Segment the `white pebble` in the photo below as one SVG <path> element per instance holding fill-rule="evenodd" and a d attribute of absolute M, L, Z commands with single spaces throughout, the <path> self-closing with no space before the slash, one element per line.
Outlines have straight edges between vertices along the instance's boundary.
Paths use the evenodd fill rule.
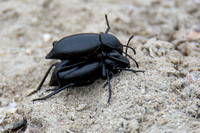
<path fill-rule="evenodd" d="M 30 55 L 32 52 L 32 50 L 30 49 L 26 49 L 25 52 L 25 54 Z"/>
<path fill-rule="evenodd" d="M 131 131 L 132 132 L 136 132 L 137 130 L 138 128 L 139 130 L 139 124 L 137 120 L 135 119 L 134 119 L 130 121 L 129 124 L 129 128 Z"/>
<path fill-rule="evenodd" d="M 48 33 L 44 33 L 46 34 L 43 34 L 43 41 L 46 42 L 50 41 L 51 37 L 52 36 Z"/>
<path fill-rule="evenodd" d="M 31 20 L 32 25 L 33 24 L 37 24 L 38 22 L 38 18 L 37 17 L 33 17 Z"/>
<path fill-rule="evenodd" d="M 76 106 L 76 110 L 78 111 L 81 111 L 85 109 L 86 108 L 86 104 L 79 104 L 77 108 Z"/>

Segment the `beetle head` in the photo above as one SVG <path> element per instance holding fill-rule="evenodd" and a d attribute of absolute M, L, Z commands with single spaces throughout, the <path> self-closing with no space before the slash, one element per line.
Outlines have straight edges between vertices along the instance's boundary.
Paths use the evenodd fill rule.
<path fill-rule="evenodd" d="M 128 67 L 129 68 L 130 67 L 130 63 L 128 59 L 119 53 L 115 51 L 113 51 L 108 54 L 107 55 L 108 59 L 107 57 L 105 61 L 107 65 L 110 65 L 115 68 L 118 67 L 123 68 L 127 68 Z"/>
<path fill-rule="evenodd" d="M 48 54 L 47 54 L 45 58 L 48 59 L 54 59 L 55 57 L 55 53 L 54 48 L 58 43 L 60 41 L 54 41 L 52 42 L 53 48 Z"/>
<path fill-rule="evenodd" d="M 121 54 L 123 50 L 123 46 L 119 40 L 114 36 L 110 34 L 106 34 L 102 33 L 100 35 L 100 39 L 102 40 L 100 40 L 104 47 L 106 47 L 105 50 L 109 50 L 110 51 L 115 50 Z"/>

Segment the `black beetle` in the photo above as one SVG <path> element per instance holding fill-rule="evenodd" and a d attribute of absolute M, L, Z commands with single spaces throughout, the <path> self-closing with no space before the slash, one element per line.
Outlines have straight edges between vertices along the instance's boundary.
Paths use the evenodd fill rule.
<path fill-rule="evenodd" d="M 87 33 L 77 34 L 65 37 L 58 41 L 54 41 L 52 50 L 47 54 L 46 59 L 59 59 L 64 60 L 82 58 L 86 58 L 87 59 L 92 57 L 90 56 L 95 56 L 102 55 L 102 52 L 108 53 L 114 50 L 121 54 L 124 53 L 123 48 L 124 47 L 132 49 L 135 54 L 135 50 L 131 47 L 127 45 L 123 45 L 116 37 L 108 33 L 110 29 L 109 23 L 107 17 L 107 15 L 105 15 L 105 17 L 107 24 L 107 28 L 105 32 L 106 33 L 99 33 L 101 34 L 93 33 Z M 127 53 L 127 48 L 126 50 L 126 55 Z"/>
<path fill-rule="evenodd" d="M 110 29 L 109 23 L 106 15 L 105 14 L 106 21 L 108 26 L 105 33 L 95 34 L 97 33 L 89 33 L 72 35 L 64 38 L 59 41 L 53 41 L 53 48 L 46 57 L 46 59 L 59 59 L 62 61 L 52 64 L 50 67 L 36 90 L 29 94 L 30 95 L 40 90 L 46 78 L 50 72 L 53 67 L 55 66 L 54 72 L 52 74 L 51 79 L 48 86 L 57 86 L 58 88 L 53 90 L 53 92 L 46 96 L 42 98 L 35 99 L 32 101 L 44 100 L 52 96 L 69 87 L 76 86 L 80 86 L 92 84 L 97 78 L 107 79 L 107 84 L 105 84 L 109 86 L 109 95 L 108 102 L 110 101 L 111 95 L 111 90 L 110 79 L 112 75 L 119 72 L 123 70 L 130 71 L 135 73 L 140 72 L 145 72 L 143 71 L 136 71 L 132 69 L 129 69 L 130 65 L 130 61 L 126 58 L 127 56 L 135 62 L 137 67 L 139 67 L 138 63 L 129 55 L 127 53 L 127 49 L 129 48 L 136 54 L 135 50 L 132 47 L 128 46 L 130 41 L 133 37 L 133 36 L 130 37 L 126 45 L 122 45 L 120 41 L 114 36 L 108 33 Z M 123 51 L 123 47 L 126 47 L 126 52 Z M 125 56 L 122 55 L 125 54 Z"/>
<path fill-rule="evenodd" d="M 49 86 L 58 86 L 58 88 L 57 89 L 53 89 L 53 92 L 46 96 L 42 98 L 35 99 L 32 101 L 43 100 L 44 100 L 52 96 L 69 87 L 76 86 L 89 85 L 93 83 L 97 78 L 107 79 L 107 83 L 109 87 L 109 95 L 108 102 L 110 102 L 111 94 L 111 88 L 110 81 L 111 75 L 119 72 L 122 70 L 131 71 L 135 73 L 140 72 L 144 72 L 142 71 L 136 71 L 132 69 L 127 69 L 130 67 L 130 63 L 128 59 L 119 53 L 115 51 L 111 51 L 113 52 L 107 53 L 103 56 L 104 58 L 105 59 L 98 58 L 85 60 L 83 61 L 76 62 L 72 60 L 64 60 L 59 63 L 54 63 L 49 69 L 45 75 L 42 81 L 35 92 L 41 89 L 42 86 L 46 78 L 53 66 L 57 66 L 52 74 L 51 79 L 49 83 Z"/>

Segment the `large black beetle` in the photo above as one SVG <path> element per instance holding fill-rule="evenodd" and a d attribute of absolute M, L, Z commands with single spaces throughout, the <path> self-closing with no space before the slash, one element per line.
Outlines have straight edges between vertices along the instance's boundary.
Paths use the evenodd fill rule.
<path fill-rule="evenodd" d="M 135 52 L 135 50 L 131 47 L 127 45 L 123 45 L 116 37 L 108 33 L 110 29 L 109 23 L 107 17 L 107 15 L 105 15 L 106 20 L 107 24 L 107 28 L 105 32 L 106 33 L 99 33 L 101 34 L 93 33 L 84 33 L 72 35 L 65 37 L 58 41 L 54 41 L 53 43 L 53 47 L 52 49 L 46 57 L 46 59 L 56 59 L 67 60 L 80 58 L 85 59 L 91 58 L 93 56 L 101 56 L 102 54 L 102 52 L 107 53 L 111 52 L 112 50 L 116 50 L 117 52 L 121 54 L 124 53 L 127 54 L 127 50 L 126 48 L 126 53 L 123 51 L 123 47 L 129 48 L 133 50 L 134 54 Z"/>
<path fill-rule="evenodd" d="M 135 53 L 136 53 L 134 49 L 128 45 L 133 36 L 130 37 L 127 43 L 127 45 L 123 45 L 116 37 L 108 33 L 110 29 L 109 23 L 106 15 L 105 14 L 106 21 L 108 26 L 105 32 L 100 34 L 94 33 L 87 33 L 72 35 L 64 38 L 59 41 L 54 41 L 52 49 L 46 57 L 46 59 L 59 59 L 62 61 L 52 64 L 50 67 L 36 90 L 29 94 L 30 95 L 40 90 L 46 78 L 50 72 L 53 67 L 56 66 L 52 74 L 51 79 L 48 86 L 57 86 L 57 89 L 54 89 L 52 93 L 42 98 L 35 99 L 32 101 L 44 100 L 52 96 L 69 87 L 87 85 L 92 84 L 95 80 L 100 78 L 107 79 L 107 84 L 105 84 L 109 86 L 109 95 L 108 102 L 110 101 L 111 95 L 111 88 L 110 81 L 111 75 L 119 72 L 123 70 L 130 71 L 135 73 L 140 72 L 145 72 L 143 71 L 138 71 L 131 69 L 129 69 L 130 65 L 130 61 L 126 58 L 127 56 L 135 62 L 137 67 L 139 67 L 138 63 L 129 55 L 127 53 L 127 49 L 129 48 Z M 126 47 L 126 51 L 124 52 L 122 47 Z"/>
<path fill-rule="evenodd" d="M 52 96 L 69 87 L 76 86 L 88 85 L 92 84 L 95 80 L 100 78 L 105 79 L 107 79 L 107 83 L 109 87 L 109 95 L 108 102 L 110 102 L 111 94 L 111 88 L 110 81 L 111 75 L 119 72 L 122 70 L 131 71 L 135 73 L 140 72 L 144 72 L 142 71 L 138 71 L 131 69 L 129 69 L 130 65 L 130 63 L 128 59 L 119 53 L 115 51 L 111 51 L 113 52 L 107 53 L 103 57 L 103 59 L 97 58 L 80 61 L 68 60 L 64 60 L 59 63 L 54 63 L 49 69 L 45 75 L 42 81 L 35 92 L 41 89 L 42 86 L 46 78 L 53 66 L 56 66 L 53 73 L 52 74 L 49 84 L 49 86 L 58 86 L 58 88 L 48 95 L 42 98 L 35 99 L 32 101 L 43 100 L 44 100 Z"/>

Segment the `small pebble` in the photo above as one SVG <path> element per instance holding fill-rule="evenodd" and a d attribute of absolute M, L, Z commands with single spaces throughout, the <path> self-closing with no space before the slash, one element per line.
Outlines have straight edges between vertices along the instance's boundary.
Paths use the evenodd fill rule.
<path fill-rule="evenodd" d="M 32 25 L 33 24 L 37 24 L 39 22 L 37 17 L 33 17 L 31 20 Z"/>
<path fill-rule="evenodd" d="M 138 128 L 139 130 L 139 124 L 137 120 L 135 119 L 134 119 L 130 121 L 129 124 L 129 128 L 131 132 L 135 132 Z"/>
<path fill-rule="evenodd" d="M 0 115 L 0 126 L 2 124 L 5 117 L 5 115 Z"/>
<path fill-rule="evenodd" d="M 48 33 L 47 33 L 43 34 L 42 38 L 43 36 L 43 41 L 45 42 L 49 42 L 51 38 L 51 35 Z"/>
<path fill-rule="evenodd" d="M 192 41 L 195 41 L 200 40 L 200 26 L 198 26 L 194 29 L 193 29 L 190 31 L 189 32 L 187 36 L 188 39 Z"/>
<path fill-rule="evenodd" d="M 26 55 L 31 55 L 32 54 L 32 50 L 30 49 L 26 49 L 25 52 Z"/>
<path fill-rule="evenodd" d="M 77 108 L 76 106 L 76 110 L 78 111 L 81 111 L 85 109 L 86 108 L 86 104 L 79 104 Z"/>
<path fill-rule="evenodd" d="M 36 89 L 28 89 L 26 92 L 26 96 L 28 96 L 33 93 Z"/>
<path fill-rule="evenodd" d="M 193 84 L 197 82 L 199 77 L 198 78 L 198 74 L 193 72 L 189 73 L 186 75 L 186 77 L 187 81 L 191 84 Z"/>

